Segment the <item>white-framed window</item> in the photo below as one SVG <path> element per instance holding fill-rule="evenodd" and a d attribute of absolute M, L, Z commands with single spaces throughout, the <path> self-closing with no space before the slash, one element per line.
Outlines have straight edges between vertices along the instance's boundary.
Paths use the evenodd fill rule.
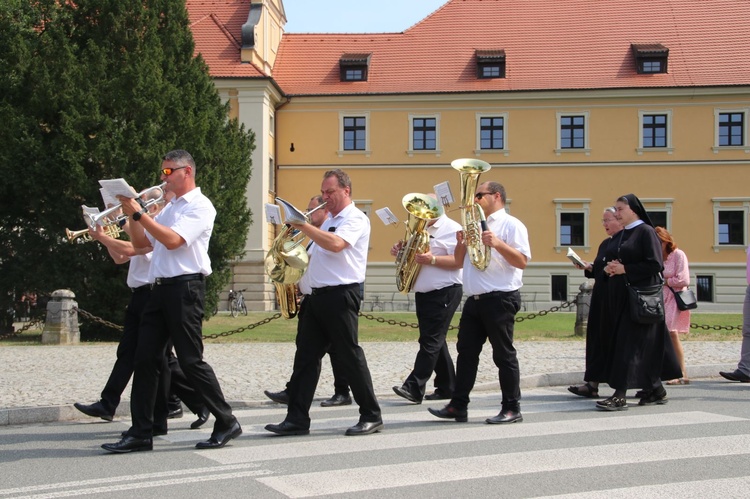
<path fill-rule="evenodd" d="M 557 112 L 557 141 L 556 154 L 576 152 L 581 153 L 590 154 L 589 133 L 590 120 L 588 111 L 580 112 Z"/>
<path fill-rule="evenodd" d="M 440 146 L 440 114 L 417 114 L 411 113 L 408 115 L 409 125 L 409 148 L 407 152 L 409 156 L 426 153 L 434 154 L 439 157 L 441 153 Z"/>
<path fill-rule="evenodd" d="M 337 152 L 338 156 L 341 157 L 346 154 L 363 154 L 368 157 L 371 155 L 370 146 L 370 113 L 365 111 L 363 112 L 353 112 L 339 113 L 339 148 Z"/>
<path fill-rule="evenodd" d="M 571 247 L 581 248 L 586 252 L 590 251 L 589 232 L 588 228 L 590 221 L 590 199 L 569 199 L 554 199 L 555 206 L 556 230 L 556 243 L 555 250 L 559 253 L 564 249 Z"/>
<path fill-rule="evenodd" d="M 747 235 L 748 213 L 750 210 L 750 198 L 712 198 L 714 215 L 714 243 L 713 248 L 716 253 L 723 248 L 730 248 L 734 249 L 747 247 L 748 241 Z"/>
<path fill-rule="evenodd" d="M 741 108 L 737 109 L 714 109 L 714 116 L 715 121 L 714 130 L 714 145 L 712 149 L 715 154 L 722 150 L 744 150 L 745 153 L 750 153 L 750 146 L 748 142 L 748 108 Z"/>
<path fill-rule="evenodd" d="M 674 200 L 673 198 L 641 198 L 641 201 L 654 226 L 661 226 L 671 231 L 672 208 Z"/>
<path fill-rule="evenodd" d="M 501 153 L 508 157 L 509 152 L 508 147 L 508 113 L 476 113 L 476 143 L 474 152 L 478 157 L 483 153 Z"/>
<path fill-rule="evenodd" d="M 359 209 L 369 218 L 372 212 L 373 200 L 369 199 L 353 199 L 352 201 L 358 209 Z"/>
<path fill-rule="evenodd" d="M 671 132 L 672 126 L 672 110 L 647 111 L 641 110 L 639 113 L 639 142 L 637 153 L 642 154 L 645 152 L 666 152 L 670 154 L 673 153 Z"/>
<path fill-rule="evenodd" d="M 269 135 L 272 137 L 276 136 L 275 135 L 275 115 L 273 111 L 271 111 L 269 115 Z"/>

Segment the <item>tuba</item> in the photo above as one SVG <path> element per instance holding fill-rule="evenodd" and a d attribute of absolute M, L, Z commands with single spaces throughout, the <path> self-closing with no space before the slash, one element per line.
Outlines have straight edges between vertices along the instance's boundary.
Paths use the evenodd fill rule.
<path fill-rule="evenodd" d="M 408 213 L 408 219 L 405 223 L 406 229 L 404 240 L 396 258 L 397 271 L 396 280 L 398 290 L 405 294 L 410 292 L 422 266 L 414 261 L 417 254 L 425 253 L 429 248 L 429 234 L 425 229 L 428 221 L 440 217 L 444 212 L 443 207 L 432 197 L 418 193 L 410 193 L 403 197 L 402 204 Z"/>
<path fill-rule="evenodd" d="M 452 161 L 450 165 L 460 173 L 461 218 L 464 234 L 464 238 L 470 260 L 473 266 L 480 270 L 485 270 L 490 263 L 490 248 L 482 244 L 481 233 L 487 222 L 482 208 L 475 204 L 475 193 L 479 176 L 491 169 L 490 163 L 476 159 L 465 158 Z"/>
<path fill-rule="evenodd" d="M 286 221 L 280 233 L 274 240 L 264 260 L 266 273 L 275 285 L 282 315 L 287 319 L 295 317 L 298 312 L 297 294 L 295 285 L 304 274 L 309 263 L 309 257 L 305 247 L 301 244 L 305 236 L 300 231 L 292 227 L 290 223 L 308 223 L 310 214 L 324 207 L 326 203 L 321 204 L 309 212 L 303 213 L 286 201 L 277 197 L 277 202 L 285 209 Z"/>

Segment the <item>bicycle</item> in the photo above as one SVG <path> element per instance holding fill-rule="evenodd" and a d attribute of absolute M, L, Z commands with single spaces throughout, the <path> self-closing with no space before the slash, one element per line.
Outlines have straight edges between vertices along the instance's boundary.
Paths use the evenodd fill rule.
<path fill-rule="evenodd" d="M 232 317 L 237 317 L 241 313 L 246 316 L 248 315 L 248 311 L 245 302 L 243 293 L 246 289 L 236 291 L 230 290 L 228 300 L 229 298 L 229 306 L 230 312 Z"/>

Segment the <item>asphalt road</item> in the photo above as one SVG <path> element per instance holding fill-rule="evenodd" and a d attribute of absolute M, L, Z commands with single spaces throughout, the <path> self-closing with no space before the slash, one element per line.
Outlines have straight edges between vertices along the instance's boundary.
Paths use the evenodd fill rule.
<path fill-rule="evenodd" d="M 245 433 L 222 450 L 197 451 L 193 444 L 208 437 L 212 429 L 188 430 L 192 418 L 171 421 L 170 434 L 155 439 L 154 451 L 122 455 L 106 454 L 99 445 L 118 440 L 118 434 L 130 424 L 126 418 L 110 423 L 94 420 L 0 427 L 0 497 L 97 497 L 118 498 L 251 497 L 256 498 L 334 496 L 365 498 L 488 497 L 662 497 L 666 498 L 747 497 L 750 486 L 750 384 L 731 383 L 718 378 L 669 388 L 669 404 L 640 408 L 632 398 L 630 410 L 610 413 L 594 410 L 594 400 L 572 396 L 562 386 L 524 389 L 522 404 L 524 422 L 510 425 L 486 425 L 483 420 L 499 411 L 499 392 L 477 391 L 469 408 L 469 423 L 438 420 L 427 412 L 427 407 L 441 407 L 441 403 L 410 404 L 394 396 L 381 396 L 385 431 L 365 437 L 344 437 L 344 430 L 358 420 L 357 407 L 324 408 L 314 405 L 310 413 L 313 419 L 310 436 L 279 437 L 264 431 L 263 425 L 284 419 L 284 406 L 247 407 L 236 411 Z M 601 395 L 610 395 L 605 386 Z"/>

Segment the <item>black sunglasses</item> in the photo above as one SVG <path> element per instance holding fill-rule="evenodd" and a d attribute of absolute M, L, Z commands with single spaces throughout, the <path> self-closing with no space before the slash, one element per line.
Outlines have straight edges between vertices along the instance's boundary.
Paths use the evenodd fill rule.
<path fill-rule="evenodd" d="M 492 195 L 496 193 L 490 192 L 481 192 L 475 194 L 475 198 L 481 200 L 483 196 L 488 195 Z"/>

